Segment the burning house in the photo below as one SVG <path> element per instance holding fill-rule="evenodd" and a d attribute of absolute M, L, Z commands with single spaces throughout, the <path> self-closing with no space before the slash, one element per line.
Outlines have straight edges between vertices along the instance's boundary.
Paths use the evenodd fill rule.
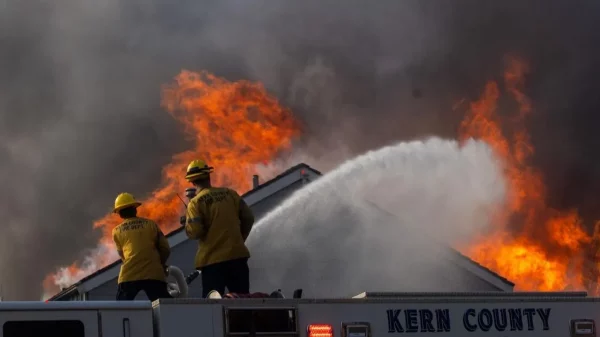
<path fill-rule="evenodd" d="M 506 279 L 475 262 L 451 248 L 447 248 L 448 253 L 444 255 L 443 267 L 412 276 L 422 278 L 445 278 L 444 289 L 427 287 L 426 282 L 422 282 L 423 288 L 416 290 L 427 291 L 500 291 L 509 292 L 513 290 L 514 284 Z M 257 220 L 279 205 L 286 198 L 320 176 L 320 172 L 305 164 L 299 164 L 287 170 L 272 180 L 259 184 L 258 177 L 253 177 L 253 188 L 242 196 L 254 212 Z M 121 262 L 115 262 L 87 276 L 49 299 L 53 301 L 92 300 L 113 300 L 116 295 L 116 284 Z M 197 248 L 197 242 L 188 239 L 181 227 L 167 234 L 172 251 L 169 264 L 179 266 L 186 274 L 193 271 L 193 257 Z M 194 297 L 201 297 L 201 282 L 197 281 L 191 284 L 189 296 Z M 144 292 L 138 294 L 138 299 L 146 299 Z M 410 254 L 398 259 L 412 258 Z M 384 216 L 393 216 L 389 214 Z"/>

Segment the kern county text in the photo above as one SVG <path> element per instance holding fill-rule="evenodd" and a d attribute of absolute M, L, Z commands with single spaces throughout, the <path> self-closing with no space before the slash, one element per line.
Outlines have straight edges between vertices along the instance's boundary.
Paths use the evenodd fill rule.
<path fill-rule="evenodd" d="M 521 309 L 501 308 L 489 308 L 477 309 L 469 308 L 460 313 L 462 318 L 460 322 L 451 322 L 450 317 L 450 309 L 393 309 L 387 310 L 388 333 L 406 333 L 429 332 L 439 333 L 450 332 L 456 323 L 460 324 L 467 332 L 484 331 L 530 331 L 549 330 L 549 320 L 551 308 L 525 308 Z"/>

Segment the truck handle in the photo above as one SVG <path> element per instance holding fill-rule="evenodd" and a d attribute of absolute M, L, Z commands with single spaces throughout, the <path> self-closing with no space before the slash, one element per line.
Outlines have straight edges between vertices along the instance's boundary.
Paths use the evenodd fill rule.
<path fill-rule="evenodd" d="M 124 318 L 123 321 L 123 337 L 130 337 L 130 322 L 129 318 Z"/>

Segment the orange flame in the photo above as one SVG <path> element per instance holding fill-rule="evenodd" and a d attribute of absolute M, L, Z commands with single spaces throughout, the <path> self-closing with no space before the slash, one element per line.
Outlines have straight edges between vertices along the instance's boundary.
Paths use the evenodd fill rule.
<path fill-rule="evenodd" d="M 593 294 L 598 294 L 600 274 L 597 262 L 600 258 L 600 221 L 591 236 L 586 232 L 576 210 L 559 211 L 546 205 L 547 192 L 540 172 L 528 163 L 535 150 L 524 126 L 525 119 L 534 109 L 523 89 L 529 66 L 522 60 L 511 56 L 503 79 L 503 87 L 495 81 L 489 81 L 485 86 L 481 97 L 470 105 L 459 131 L 461 142 L 471 137 L 486 141 L 503 161 L 509 190 L 504 214 L 500 214 L 493 229 L 481 237 L 478 243 L 469 247 L 460 247 L 462 251 L 476 261 L 516 283 L 516 290 L 553 290 L 586 289 Z M 176 195 L 189 184 L 182 178 L 185 167 L 192 158 L 204 158 L 217 169 L 214 174 L 216 183 L 244 191 L 250 188 L 249 176 L 255 173 L 255 164 L 269 161 L 277 157 L 278 152 L 288 150 L 292 139 L 299 134 L 299 127 L 288 110 L 281 107 L 275 99 L 266 94 L 262 85 L 245 81 L 232 83 L 209 74 L 183 71 L 172 84 L 163 89 L 163 105 L 172 116 L 184 124 L 187 136 L 194 142 L 194 149 L 174 156 L 173 162 L 163 169 L 164 183 L 146 199 L 140 213 L 159 222 L 165 233 L 175 228 L 182 206 Z M 73 281 L 108 264 L 115 259 L 109 231 L 120 221 L 112 216 L 107 216 L 93 223 L 95 227 L 103 230 L 105 234 L 96 253 L 84 262 L 89 267 L 82 271 L 82 263 L 77 263 L 62 269 L 61 273 Z M 44 283 L 46 291 L 56 288 L 58 275 L 49 275 Z M 516 110 L 513 118 L 500 118 L 498 111 Z M 465 100 L 461 100 L 455 107 L 460 107 Z"/>
<path fill-rule="evenodd" d="M 529 135 L 524 127 L 524 120 L 532 111 L 532 104 L 522 89 L 528 68 L 525 62 L 515 57 L 510 57 L 504 76 L 504 88 L 508 95 L 502 95 L 498 83 L 493 80 L 487 83 L 480 99 L 470 104 L 470 108 L 461 125 L 459 134 L 462 141 L 471 137 L 483 140 L 490 145 L 500 158 L 504 160 L 506 177 L 509 187 L 509 193 L 505 212 L 491 232 L 482 237 L 479 243 L 470 247 L 463 247 L 463 251 L 476 261 L 514 282 L 517 290 L 551 290 L 584 289 L 594 293 L 594 285 L 599 277 L 589 268 L 596 269 L 595 262 L 590 263 L 590 254 L 584 253 L 591 248 L 592 237 L 586 233 L 576 210 L 560 211 L 546 205 L 546 190 L 541 173 L 527 163 L 534 151 Z M 498 109 L 507 110 L 511 108 L 506 100 L 512 99 L 516 104 L 517 113 L 504 124 L 498 114 Z M 504 132 L 506 128 L 512 132 Z"/>
<path fill-rule="evenodd" d="M 172 162 L 163 169 L 163 181 L 161 187 L 153 191 L 149 197 L 142 201 L 140 216 L 147 217 L 157 222 L 166 234 L 177 228 L 179 216 L 183 214 L 183 206 L 177 195 L 190 186 L 184 178 L 186 168 L 190 161 L 199 158 L 204 159 L 216 169 L 212 176 L 213 184 L 230 187 L 241 193 L 248 191 L 251 187 L 251 176 L 256 173 L 256 165 L 269 162 L 277 157 L 280 152 L 291 149 L 291 142 L 300 132 L 300 127 L 290 111 L 280 105 L 276 99 L 269 95 L 261 84 L 247 81 L 230 82 L 206 72 L 197 73 L 183 70 L 176 78 L 174 82 L 163 87 L 162 104 L 170 114 L 184 125 L 185 134 L 193 143 L 193 149 L 175 155 Z M 103 235 L 98 249 L 82 263 L 75 263 L 68 267 L 62 268 L 59 274 L 48 275 L 44 283 L 45 293 L 56 289 L 56 284 L 73 282 L 82 277 L 113 262 L 116 258 L 113 247 L 111 230 L 121 222 L 118 217 L 110 214 L 94 222 L 94 227 L 102 229 Z M 106 200 L 107 206 L 112 201 Z"/>

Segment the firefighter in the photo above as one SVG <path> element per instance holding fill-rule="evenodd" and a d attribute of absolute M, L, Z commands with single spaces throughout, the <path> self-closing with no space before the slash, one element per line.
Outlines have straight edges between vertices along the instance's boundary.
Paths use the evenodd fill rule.
<path fill-rule="evenodd" d="M 203 160 L 194 160 L 188 166 L 185 178 L 197 188 L 196 195 L 188 202 L 185 226 L 185 232 L 190 239 L 199 240 L 199 245 L 195 259 L 195 268 L 201 271 L 202 289 L 202 297 L 206 297 L 212 289 L 224 294 L 225 288 L 234 293 L 249 293 L 249 272 L 248 261 L 250 254 L 245 242 L 254 223 L 254 216 L 251 210 L 238 193 L 231 189 L 211 186 L 210 175 L 213 171 L 213 167 L 209 167 Z"/>
<path fill-rule="evenodd" d="M 118 282 L 117 300 L 133 300 L 142 289 L 151 301 L 161 298 L 172 298 L 167 290 L 166 275 L 166 262 L 170 254 L 170 245 L 162 232 L 154 221 L 137 216 L 137 208 L 141 205 L 130 193 L 121 193 L 116 198 L 113 212 L 118 214 L 124 221 L 113 229 L 112 234 L 115 245 L 123 263 L 120 270 Z"/>

